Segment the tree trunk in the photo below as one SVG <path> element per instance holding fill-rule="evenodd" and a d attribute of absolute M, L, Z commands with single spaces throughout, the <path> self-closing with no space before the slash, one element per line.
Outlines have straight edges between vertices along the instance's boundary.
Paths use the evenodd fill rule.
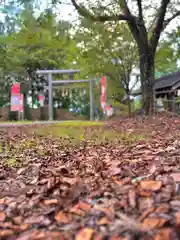
<path fill-rule="evenodd" d="M 127 97 L 128 107 L 128 114 L 130 118 L 131 115 L 131 104 L 130 95 L 128 93 Z"/>
<path fill-rule="evenodd" d="M 154 54 L 150 54 L 146 52 L 147 53 L 141 51 L 142 54 L 140 54 L 140 67 L 141 83 L 142 101 L 143 110 L 144 110 L 146 115 L 151 115 L 153 114 L 155 110 L 154 103 L 154 78 L 155 74 L 154 69 Z"/>

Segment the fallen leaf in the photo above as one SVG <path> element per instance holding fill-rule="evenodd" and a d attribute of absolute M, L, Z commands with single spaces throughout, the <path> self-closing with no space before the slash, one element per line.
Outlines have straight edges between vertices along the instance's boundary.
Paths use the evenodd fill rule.
<path fill-rule="evenodd" d="M 73 185 L 77 183 L 78 181 L 78 179 L 77 178 L 73 178 L 63 177 L 63 181 L 71 185 Z"/>
<path fill-rule="evenodd" d="M 96 223 L 99 225 L 105 225 L 109 224 L 109 221 L 107 217 L 103 217 Z"/>
<path fill-rule="evenodd" d="M 1 228 L 0 233 L 0 237 L 4 238 L 5 237 L 9 237 L 13 235 L 14 235 L 14 231 L 6 229 L 2 230 Z"/>
<path fill-rule="evenodd" d="M 75 240 L 91 240 L 94 233 L 94 230 L 90 228 L 85 228 L 81 230 L 80 230 L 78 234 L 76 235 Z"/>
<path fill-rule="evenodd" d="M 115 236 L 113 236 L 109 239 L 112 240 L 128 240 L 128 238 Z"/>
<path fill-rule="evenodd" d="M 149 208 L 144 212 L 142 214 L 138 219 L 140 223 L 141 222 L 146 218 L 149 216 L 148 215 L 152 213 L 155 209 L 155 207 L 150 207 L 152 208 Z"/>
<path fill-rule="evenodd" d="M 152 230 L 156 228 L 160 228 L 160 227 L 164 226 L 164 224 L 169 220 L 162 218 L 146 218 L 143 222 L 143 223 L 142 227 L 147 230 Z"/>
<path fill-rule="evenodd" d="M 98 205 L 96 205 L 95 204 L 94 209 L 96 209 L 102 212 L 106 215 L 108 216 L 108 218 L 112 219 L 114 217 L 114 213 L 115 214 L 113 209 L 111 208 L 105 208 Z"/>
<path fill-rule="evenodd" d="M 6 216 L 4 212 L 2 211 L 0 211 L 0 222 L 3 222 L 5 220 Z"/>
<path fill-rule="evenodd" d="M 83 202 L 80 201 L 78 204 L 79 209 L 84 210 L 86 212 L 88 212 L 90 210 L 91 206 L 90 204 Z"/>
<path fill-rule="evenodd" d="M 57 213 L 55 217 L 56 221 L 60 222 L 65 224 L 70 222 L 71 220 L 70 216 L 69 216 L 65 214 L 61 211 Z"/>
<path fill-rule="evenodd" d="M 143 197 L 142 199 L 142 197 L 138 199 L 139 201 L 139 207 L 140 211 L 145 211 L 145 210 L 150 208 L 153 207 L 154 202 L 153 198 L 147 197 Z"/>
<path fill-rule="evenodd" d="M 25 218 L 25 223 L 28 224 L 38 224 L 44 221 L 45 219 L 45 217 L 43 216 L 32 216 L 30 217 L 26 219 Z"/>
<path fill-rule="evenodd" d="M 117 184 L 120 185 L 124 185 L 129 183 L 133 180 L 129 177 L 127 177 L 120 180 L 118 180 L 118 178 L 114 176 L 112 176 L 113 181 Z"/>
<path fill-rule="evenodd" d="M 136 206 L 136 194 L 135 190 L 131 190 L 133 189 L 129 190 L 128 195 L 129 203 L 130 207 L 135 208 Z"/>
<path fill-rule="evenodd" d="M 37 230 L 36 230 L 34 231 L 33 231 L 31 235 L 31 239 L 37 240 L 41 240 L 46 239 L 46 233 L 45 232 L 41 232 Z"/>
<path fill-rule="evenodd" d="M 47 205 L 51 205 L 59 203 L 58 202 L 58 200 L 56 199 L 50 199 L 48 200 L 44 200 L 44 204 Z"/>
<path fill-rule="evenodd" d="M 156 171 L 157 170 L 157 166 L 154 164 L 152 164 L 150 168 L 148 176 L 149 176 L 153 175 Z"/>
<path fill-rule="evenodd" d="M 113 176 L 118 175 L 123 171 L 119 168 L 121 167 L 118 167 L 114 165 L 110 167 L 110 175 Z"/>
<path fill-rule="evenodd" d="M 76 209 L 76 210 L 72 208 L 70 212 L 77 215 L 82 216 L 82 217 L 85 216 L 85 212 L 84 211 L 80 209 Z"/>
<path fill-rule="evenodd" d="M 151 197 L 152 195 L 152 191 L 148 190 L 139 189 L 137 194 L 141 197 Z"/>
<path fill-rule="evenodd" d="M 169 176 L 171 176 L 175 182 L 180 182 L 180 173 L 173 173 Z"/>
<path fill-rule="evenodd" d="M 17 225 L 21 225 L 23 220 L 22 216 L 18 216 L 13 218 L 13 222 Z"/>
<path fill-rule="evenodd" d="M 3 198 L 1 199 L 0 200 L 0 205 L 4 205 L 7 204 L 8 201 L 4 198 Z"/>
<path fill-rule="evenodd" d="M 179 210 L 176 216 L 176 224 L 179 228 L 180 224 L 180 210 Z"/>
<path fill-rule="evenodd" d="M 59 240 L 64 240 L 64 238 L 62 234 L 63 233 L 57 232 L 50 232 L 47 234 L 48 238 L 46 239 Z"/>
<path fill-rule="evenodd" d="M 140 187 L 143 189 L 147 190 L 156 191 L 160 190 L 162 186 L 162 181 L 147 180 L 142 180 L 140 183 Z"/>
<path fill-rule="evenodd" d="M 162 229 L 158 232 L 154 238 L 154 240 L 172 240 L 171 234 L 172 232 L 173 231 L 169 228 L 166 228 Z"/>
<path fill-rule="evenodd" d="M 164 204 L 160 205 L 160 206 L 156 208 L 155 213 L 168 213 L 169 211 L 169 205 L 167 204 Z"/>
<path fill-rule="evenodd" d="M 79 204 L 77 204 L 71 208 L 70 211 L 71 213 L 81 216 L 85 216 L 85 211 L 79 208 Z"/>
<path fill-rule="evenodd" d="M 103 236 L 99 234 L 95 235 L 95 236 L 93 240 L 103 240 Z"/>
<path fill-rule="evenodd" d="M 23 231 L 27 230 L 30 226 L 29 224 L 21 224 L 20 226 L 20 230 Z"/>

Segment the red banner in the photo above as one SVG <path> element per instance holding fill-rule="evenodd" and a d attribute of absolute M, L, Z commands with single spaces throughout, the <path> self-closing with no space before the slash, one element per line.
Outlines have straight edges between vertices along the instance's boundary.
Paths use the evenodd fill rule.
<path fill-rule="evenodd" d="M 19 111 L 20 105 L 20 83 L 14 83 L 11 88 L 11 111 Z"/>
<path fill-rule="evenodd" d="M 107 88 L 106 85 L 106 76 L 103 76 L 101 79 L 101 106 L 103 110 L 105 109 L 106 101 Z"/>
<path fill-rule="evenodd" d="M 20 96 L 20 103 L 19 110 L 22 114 L 24 110 L 24 95 L 22 93 Z"/>
<path fill-rule="evenodd" d="M 39 101 L 41 106 L 44 106 L 44 101 L 45 97 L 42 95 L 38 95 L 38 101 Z"/>
<path fill-rule="evenodd" d="M 20 83 L 14 83 L 11 88 L 11 95 L 14 96 L 19 96 L 20 94 Z"/>

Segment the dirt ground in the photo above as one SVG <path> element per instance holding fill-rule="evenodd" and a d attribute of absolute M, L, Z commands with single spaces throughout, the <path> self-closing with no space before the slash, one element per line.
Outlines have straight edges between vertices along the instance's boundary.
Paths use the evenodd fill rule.
<path fill-rule="evenodd" d="M 53 240 L 136 240 L 176 240 L 180 239 L 180 118 L 174 117 L 161 116 L 149 119 L 130 119 L 116 120 L 101 127 L 101 134 L 107 130 L 113 132 L 113 137 L 108 136 L 102 141 L 97 141 L 88 137 L 92 130 L 98 134 L 98 127 L 88 127 L 83 130 L 86 137 L 82 137 L 81 141 L 75 144 L 71 144 L 71 139 L 60 138 L 49 135 L 41 135 L 33 133 L 35 126 L 29 126 L 9 128 L 1 132 L 5 147 L 1 146 L 0 161 L 0 239 L 17 240 L 38 240 L 42 239 Z M 36 126 L 36 128 L 43 128 L 43 126 Z"/>

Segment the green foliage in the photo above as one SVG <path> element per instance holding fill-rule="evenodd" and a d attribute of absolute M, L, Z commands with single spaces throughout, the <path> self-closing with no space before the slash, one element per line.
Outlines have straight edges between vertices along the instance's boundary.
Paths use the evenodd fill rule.
<path fill-rule="evenodd" d="M 108 76 L 108 85 L 109 95 L 114 97 L 120 100 L 123 94 L 123 89 L 126 91 L 130 89 L 130 75 L 134 67 L 136 67 L 137 61 L 137 48 L 132 36 L 126 24 L 122 23 L 111 24 L 107 23 L 92 23 L 90 20 L 82 18 L 80 27 L 76 33 L 76 39 L 79 43 L 79 47 L 81 50 L 81 64 L 85 66 L 84 71 L 88 76 L 99 75 L 104 75 Z"/>
<path fill-rule="evenodd" d="M 19 73 L 24 73 L 30 68 L 35 69 L 39 68 L 43 69 L 48 68 L 61 68 L 68 67 L 68 62 L 66 56 L 70 54 L 68 51 L 71 44 L 75 47 L 76 43 L 68 36 L 68 31 L 65 31 L 65 22 L 60 23 L 56 22 L 56 17 L 51 11 L 47 11 L 43 13 L 36 19 L 33 12 L 33 10 L 27 10 L 23 11 L 19 18 L 19 26 L 20 30 L 9 35 L 10 36 L 1 37 L 0 39 L 1 43 L 6 44 L 6 58 L 5 64 L 6 70 L 11 71 L 15 71 Z"/>
<path fill-rule="evenodd" d="M 167 39 L 167 40 L 162 41 L 156 54 L 156 59 L 155 63 L 156 69 L 156 78 L 158 78 L 164 75 L 171 74 L 169 73 L 175 72 L 178 70 L 178 66 L 177 63 L 180 56 L 180 55 L 177 54 L 175 48 L 173 48 L 173 44 L 171 39 Z M 176 39 L 177 43 L 178 43 L 178 38 Z"/>

